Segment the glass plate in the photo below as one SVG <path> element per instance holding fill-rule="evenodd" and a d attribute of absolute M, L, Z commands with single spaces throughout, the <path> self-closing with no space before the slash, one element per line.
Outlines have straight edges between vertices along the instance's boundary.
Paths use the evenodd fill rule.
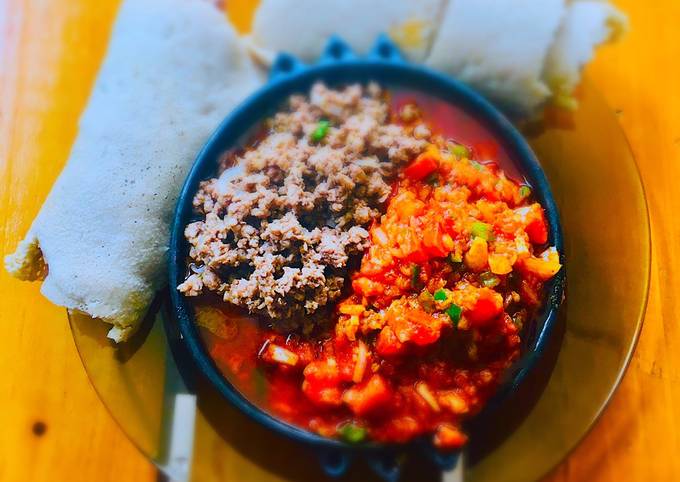
<path fill-rule="evenodd" d="M 524 390 L 500 411 L 483 419 L 473 427 L 473 441 L 468 454 L 465 481 L 517 482 L 538 479 L 561 461 L 571 451 L 594 424 L 620 382 L 639 334 L 647 300 L 650 265 L 650 240 L 649 221 L 642 184 L 628 144 L 613 112 L 588 81 L 581 90 L 581 107 L 571 116 L 559 118 L 560 127 L 532 126 L 525 131 L 548 176 L 561 213 L 565 236 L 568 280 L 567 299 L 560 328 L 551 351 Z M 161 464 L 165 418 L 164 401 L 169 383 L 165 378 L 169 352 L 159 313 L 129 344 L 115 348 L 106 338 L 106 325 L 81 315 L 69 315 L 74 338 L 86 370 L 98 394 L 130 439 L 154 462 Z M 199 387 L 199 413 L 196 423 L 192 480 L 202 482 L 247 480 L 251 481 L 316 480 L 324 478 L 315 460 L 304 449 L 267 431 L 232 408 L 207 387 Z M 403 480 L 436 480 L 441 476 L 413 463 L 406 468 Z M 375 477 L 358 463 L 348 478 L 355 480 L 371 480 Z"/>

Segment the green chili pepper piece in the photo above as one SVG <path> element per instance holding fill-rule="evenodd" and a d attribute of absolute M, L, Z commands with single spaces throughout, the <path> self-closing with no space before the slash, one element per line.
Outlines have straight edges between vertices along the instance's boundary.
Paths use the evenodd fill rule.
<path fill-rule="evenodd" d="M 455 327 L 456 326 L 460 320 L 462 312 L 462 308 L 456 304 L 452 304 L 446 311 L 446 313 L 450 318 Z"/>
<path fill-rule="evenodd" d="M 530 187 L 526 185 L 522 185 L 519 189 L 519 193 L 520 197 L 524 198 L 528 198 L 531 195 L 532 191 Z"/>
<path fill-rule="evenodd" d="M 366 438 L 367 434 L 367 430 L 351 422 L 349 422 L 341 426 L 338 430 L 338 432 L 342 439 L 349 443 L 353 443 L 354 444 L 362 442 Z"/>
<path fill-rule="evenodd" d="M 455 156 L 460 159 L 461 158 L 469 158 L 470 156 L 470 150 L 465 146 L 461 144 L 455 144 L 450 148 L 450 152 Z"/>
<path fill-rule="evenodd" d="M 474 237 L 478 237 L 488 241 L 490 241 L 494 239 L 491 225 L 478 221 L 472 223 L 471 229 L 471 233 Z"/>
<path fill-rule="evenodd" d="M 311 135 L 311 140 L 316 143 L 321 142 L 327 134 L 330 126 L 330 122 L 326 120 L 320 120 L 317 126 Z"/>
<path fill-rule="evenodd" d="M 446 301 L 447 297 L 447 294 L 445 290 L 441 289 L 438 289 L 434 294 L 434 300 L 439 301 Z"/>

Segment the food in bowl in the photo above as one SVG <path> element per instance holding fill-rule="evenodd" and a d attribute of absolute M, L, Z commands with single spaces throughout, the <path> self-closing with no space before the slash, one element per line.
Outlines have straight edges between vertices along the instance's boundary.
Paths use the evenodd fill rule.
<path fill-rule="evenodd" d="M 270 119 L 255 143 L 241 153 L 233 153 L 225 158 L 224 167 L 234 164 L 244 172 L 234 178 L 230 169 L 224 169 L 222 175 L 202 183 L 194 199 L 194 207 L 201 218 L 187 226 L 185 235 L 190 244 L 191 273 L 178 289 L 186 295 L 194 296 L 207 291 L 217 292 L 228 302 L 247 309 L 251 313 L 265 314 L 277 323 L 300 324 L 322 307 L 339 298 L 344 284 L 350 257 L 360 254 L 369 245 L 368 225 L 382 214 L 379 209 L 391 193 L 390 180 L 394 178 L 398 167 L 425 150 L 428 141 L 413 136 L 404 125 L 388 122 L 389 107 L 380 88 L 374 84 L 364 88 L 356 84 L 337 91 L 318 84 L 312 88 L 309 98 L 293 96 L 288 109 Z"/>
<path fill-rule="evenodd" d="M 558 251 L 549 245 L 548 227 L 542 206 L 534 201 L 530 186 L 517 180 L 510 158 L 483 124 L 460 109 L 422 94 L 354 85 L 336 91 L 316 83 L 308 97 L 292 96 L 287 108 L 266 122 L 263 131 L 243 151 L 226 157 L 245 166 L 245 175 L 220 177 L 203 183 L 194 201 L 199 220 L 188 225 L 185 234 L 191 246 L 186 281 L 178 288 L 194 300 L 196 321 L 208 350 L 225 377 L 252 402 L 274 416 L 318 434 L 351 442 L 403 443 L 427 435 L 440 450 L 456 450 L 467 442 L 461 423 L 478 412 L 494 393 L 505 370 L 519 357 L 522 329 L 543 301 L 543 284 L 561 269 Z M 267 275 L 248 280 L 250 294 L 243 303 L 229 291 L 258 270 L 255 258 L 271 255 Z M 307 284 L 301 276 L 311 259 L 333 289 L 317 298 L 321 284 Z M 316 242 L 315 232 L 333 236 L 333 246 L 341 246 L 342 256 L 331 255 Z M 241 217 L 234 217 L 239 205 L 259 196 L 257 190 L 269 192 L 266 210 L 253 202 Z M 293 238 L 268 234 L 283 218 L 295 226 Z M 277 286 L 293 269 L 299 282 L 292 291 Z M 209 254 L 246 250 L 227 264 Z M 287 183 L 288 175 L 300 171 L 304 182 Z M 313 162 L 323 152 L 336 162 Z M 272 140 L 282 136 L 288 140 L 272 149 Z M 207 283 L 203 274 L 208 269 L 216 279 Z M 364 178 L 372 179 L 377 190 L 370 190 Z M 289 198 L 290 186 L 296 186 L 296 198 Z M 341 243 L 353 231 L 354 243 Z M 289 323 L 290 316 L 303 318 L 301 323 Z M 357 217 L 357 205 L 367 215 Z M 324 195 L 314 197 L 321 185 Z"/>

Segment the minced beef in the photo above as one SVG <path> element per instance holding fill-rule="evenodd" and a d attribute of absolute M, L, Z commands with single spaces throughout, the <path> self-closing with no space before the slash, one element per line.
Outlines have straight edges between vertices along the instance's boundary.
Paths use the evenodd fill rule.
<path fill-rule="evenodd" d="M 277 324 L 290 326 L 290 321 L 310 315 L 340 296 L 350 258 L 363 252 L 368 244 L 367 225 L 381 214 L 379 210 L 391 192 L 390 183 L 400 165 L 411 160 L 425 149 L 429 132 L 414 134 L 413 129 L 389 122 L 389 107 L 384 92 L 376 85 L 352 85 L 335 91 L 318 82 L 312 88 L 309 96 L 292 96 L 285 111 L 280 112 L 266 122 L 267 134 L 233 160 L 237 168 L 226 168 L 219 177 L 202 182 L 193 202 L 195 210 L 203 218 L 186 226 L 185 235 L 191 246 L 188 278 L 177 288 L 186 295 L 195 296 L 207 291 L 220 293 L 226 301 L 247 309 L 250 313 L 266 314 Z M 322 138 L 313 140 L 321 121 L 328 121 L 328 130 Z"/>

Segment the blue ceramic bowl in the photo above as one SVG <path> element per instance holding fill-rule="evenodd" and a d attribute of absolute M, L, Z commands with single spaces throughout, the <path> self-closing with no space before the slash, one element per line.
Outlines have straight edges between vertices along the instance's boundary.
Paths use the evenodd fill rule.
<path fill-rule="evenodd" d="M 172 228 L 169 262 L 169 277 L 172 311 L 181 335 L 181 342 L 198 372 L 207 378 L 223 396 L 246 414 L 267 427 L 285 436 L 310 446 L 317 452 L 322 466 L 329 475 L 338 476 L 345 473 L 354 456 L 362 455 L 383 479 L 392 481 L 399 478 L 398 454 L 416 446 L 442 469 L 449 469 L 456 465 L 458 454 L 441 455 L 427 440 L 420 440 L 406 447 L 375 444 L 353 445 L 320 436 L 279 420 L 257 407 L 243 396 L 223 377 L 202 343 L 195 325 L 192 304 L 175 289 L 184 279 L 186 257 L 189 249 L 182 232 L 192 216 L 192 200 L 201 181 L 214 176 L 218 160 L 223 153 L 243 141 L 251 130 L 281 107 L 292 93 L 307 93 L 315 81 L 323 81 L 329 86 L 374 81 L 384 86 L 404 88 L 426 93 L 462 108 L 483 122 L 505 149 L 534 189 L 535 196 L 545 210 L 549 226 L 549 242 L 563 253 L 563 242 L 558 213 L 548 182 L 535 156 L 521 135 L 500 112 L 476 92 L 451 78 L 431 70 L 404 62 L 397 48 L 383 35 L 368 56 L 358 58 L 342 40 L 335 38 L 330 40 L 324 53 L 316 65 L 306 66 L 289 54 L 280 54 L 271 70 L 269 82 L 228 115 L 209 140 L 198 156 L 180 194 Z M 523 334 L 523 356 L 507 373 L 505 381 L 491 404 L 498 405 L 516 389 L 541 356 L 552 331 L 562 299 L 565 278 L 563 269 L 546 287 L 547 302 Z"/>

